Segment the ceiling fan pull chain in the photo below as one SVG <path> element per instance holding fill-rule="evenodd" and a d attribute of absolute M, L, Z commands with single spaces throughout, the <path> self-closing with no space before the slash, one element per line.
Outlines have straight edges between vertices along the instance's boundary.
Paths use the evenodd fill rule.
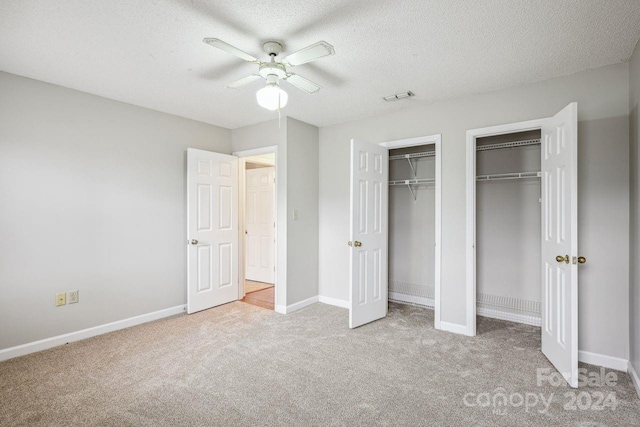
<path fill-rule="evenodd" d="M 279 130 L 281 127 L 281 114 L 280 97 L 280 92 L 278 95 L 278 108 L 277 108 L 279 119 Z"/>

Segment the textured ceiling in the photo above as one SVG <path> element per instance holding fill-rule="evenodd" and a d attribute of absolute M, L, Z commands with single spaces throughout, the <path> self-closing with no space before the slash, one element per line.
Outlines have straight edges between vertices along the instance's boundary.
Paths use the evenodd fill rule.
<path fill-rule="evenodd" d="M 520 85 L 628 60 L 640 35 L 640 0 L 534 0 L 524 1 L 502 0 L 391 0 L 312 0 L 302 1 L 280 0 L 148 0 L 126 1 L 83 0 L 26 0 L 0 2 L 0 70 L 68 87 L 125 102 L 229 128 L 241 127 L 278 116 L 257 106 L 254 93 L 263 85 L 258 82 L 233 91 L 224 85 L 254 72 L 258 68 L 202 43 L 203 37 L 217 37 L 263 59 L 261 43 L 270 39 L 283 42 L 287 54 L 323 39 L 335 47 L 336 55 L 294 68 L 295 72 L 324 86 L 317 95 L 307 95 L 283 81 L 282 86 L 291 96 L 283 113 L 309 123 L 321 126 L 410 107 L 414 105 Z M 387 104 L 380 97 L 412 89 L 417 97 Z"/>

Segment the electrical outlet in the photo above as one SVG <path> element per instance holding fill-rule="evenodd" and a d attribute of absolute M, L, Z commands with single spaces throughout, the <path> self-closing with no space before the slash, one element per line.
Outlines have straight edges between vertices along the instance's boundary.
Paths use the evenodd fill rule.
<path fill-rule="evenodd" d="M 68 302 L 69 304 L 78 303 L 79 301 L 79 292 L 78 290 L 68 291 Z"/>
<path fill-rule="evenodd" d="M 56 306 L 61 306 L 66 304 L 66 293 L 57 293 L 56 296 Z"/>

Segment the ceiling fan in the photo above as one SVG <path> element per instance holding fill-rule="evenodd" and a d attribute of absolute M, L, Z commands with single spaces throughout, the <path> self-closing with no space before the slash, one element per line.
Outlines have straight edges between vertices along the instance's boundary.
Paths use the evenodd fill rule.
<path fill-rule="evenodd" d="M 318 84 L 287 70 L 288 68 L 301 65 L 335 53 L 333 46 L 323 41 L 320 41 L 276 61 L 275 58 L 281 53 L 283 48 L 282 44 L 274 41 L 268 41 L 263 44 L 263 49 L 270 57 L 270 61 L 260 61 L 255 57 L 217 38 L 205 38 L 203 42 L 233 55 L 243 60 L 258 65 L 258 72 L 228 84 L 226 87 L 234 89 L 247 85 L 262 78 L 266 79 L 266 86 L 256 93 L 258 104 L 270 110 L 278 110 L 286 105 L 288 97 L 287 93 L 279 87 L 279 81 L 282 79 L 309 94 L 316 94 L 321 88 Z"/>

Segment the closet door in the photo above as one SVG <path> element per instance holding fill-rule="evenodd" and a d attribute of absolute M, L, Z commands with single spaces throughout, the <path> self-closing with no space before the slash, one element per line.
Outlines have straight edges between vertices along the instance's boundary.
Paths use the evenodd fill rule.
<path fill-rule="evenodd" d="M 572 103 L 546 121 L 542 128 L 542 245 L 542 351 L 572 387 L 578 387 L 578 284 L 577 205 L 577 103 Z"/>
<path fill-rule="evenodd" d="M 388 226 L 387 222 L 388 208 L 388 151 L 386 147 L 351 140 L 351 182 L 350 259 L 350 303 L 349 326 L 354 328 L 386 316 L 388 301 Z"/>

